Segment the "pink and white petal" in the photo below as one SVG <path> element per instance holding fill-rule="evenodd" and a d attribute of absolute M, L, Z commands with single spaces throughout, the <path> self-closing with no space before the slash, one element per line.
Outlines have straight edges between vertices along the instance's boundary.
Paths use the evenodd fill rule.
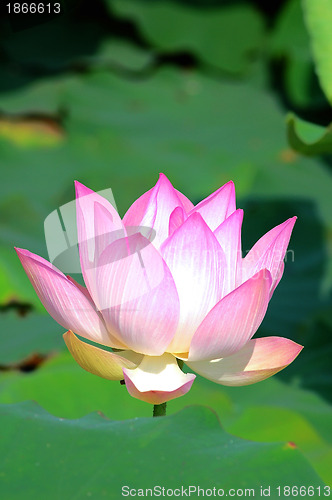
<path fill-rule="evenodd" d="M 73 278 L 69 275 L 66 275 L 67 279 L 77 287 L 85 296 L 92 304 L 93 302 L 93 301 L 89 292 L 87 289 L 87 288 L 80 284 Z"/>
<path fill-rule="evenodd" d="M 249 385 L 263 380 L 270 377 L 286 367 L 294 360 L 304 347 L 288 339 L 280 337 L 267 337 L 251 340 L 239 351 L 229 357 L 207 361 L 196 361 L 186 363 L 189 367 L 202 376 L 219 384 L 230 386 L 238 386 Z"/>
<path fill-rule="evenodd" d="M 145 356 L 139 366 L 135 370 L 124 368 L 123 372 L 127 389 L 131 396 L 151 404 L 159 404 L 181 396 L 185 394 L 189 391 L 196 376 L 193 374 L 186 374 L 182 372 L 178 365 L 176 358 L 170 354 L 165 353 L 161 356 Z"/>
<path fill-rule="evenodd" d="M 146 192 L 137 199 L 129 208 L 125 214 L 123 218 L 123 223 L 125 227 L 134 227 L 136 228 L 140 226 L 146 212 L 149 201 L 153 193 L 157 186 L 155 186 Z"/>
<path fill-rule="evenodd" d="M 69 329 L 63 336 L 63 337 L 68 349 L 77 363 L 85 370 L 93 374 L 109 380 L 123 380 L 123 368 L 134 369 L 141 361 L 143 356 L 132 352 L 133 351 L 125 351 L 118 353 L 112 353 L 86 343 L 80 340 Z"/>
<path fill-rule="evenodd" d="M 275 227 L 259 239 L 242 261 L 241 266 L 239 266 L 238 279 L 237 277 L 238 284 L 242 283 L 259 271 L 264 268 L 268 269 L 272 276 L 272 281 L 271 290 L 275 289 L 277 280 L 280 279 L 280 266 L 285 256 L 293 228 L 296 221 L 296 216 L 287 220 L 283 223 Z"/>
<path fill-rule="evenodd" d="M 216 238 L 199 213 L 193 213 L 166 241 L 161 248 L 162 255 L 172 274 L 178 292 L 180 303 L 180 318 L 176 334 L 172 342 L 168 347 L 168 352 L 177 353 L 184 353 L 188 351 L 192 337 L 197 328 L 210 309 L 221 299 L 223 292 L 223 272 L 225 265 L 225 256 Z"/>
<path fill-rule="evenodd" d="M 131 206 L 126 213 L 123 218 L 123 222 L 125 226 L 133 226 L 135 227 L 140 226 L 141 222 L 143 219 L 147 210 L 151 196 L 153 199 L 153 194 L 159 191 L 161 182 L 169 183 L 170 184 L 167 178 L 164 174 L 160 174 L 159 179 L 156 184 L 153 188 L 149 190 L 137 199 Z M 180 205 L 187 213 L 194 207 L 190 200 L 178 190 L 174 189 L 172 185 L 171 185 L 175 192 L 181 203 Z"/>
<path fill-rule="evenodd" d="M 277 273 L 275 277 L 275 279 L 270 291 L 270 300 L 275 290 L 281 279 L 282 278 L 285 266 L 284 262 L 282 261 L 279 266 L 278 272 Z"/>
<path fill-rule="evenodd" d="M 159 179 L 155 187 L 156 188 L 152 194 L 144 216 L 141 222 L 141 226 L 151 227 L 154 233 L 153 244 L 156 248 L 159 248 L 163 241 L 168 237 L 169 229 L 169 219 L 171 214 L 177 206 L 183 208 L 183 205 L 177 192 L 164 174 L 160 174 Z"/>
<path fill-rule="evenodd" d="M 108 329 L 109 344 L 104 344 L 106 345 L 110 345 L 114 348 L 121 349 L 128 349 L 128 348 L 123 342 L 118 340 L 117 335 L 117 334 L 114 330 L 110 329 Z M 87 289 L 83 286 L 76 282 L 71 276 L 67 275 L 67 279 L 77 287 L 85 296 L 90 302 L 92 307 L 97 311 L 98 315 L 102 318 L 101 314 L 97 309 Z"/>
<path fill-rule="evenodd" d="M 182 195 L 180 200 L 178 193 L 164 174 L 160 174 L 159 179 L 154 188 L 148 192 L 150 197 L 146 197 L 147 193 L 140 198 L 133 204 L 125 215 L 123 221 L 126 227 L 133 226 L 140 226 L 143 228 L 151 228 L 151 234 L 146 235 L 157 249 L 168 236 L 169 224 L 170 215 L 177 206 L 184 208 L 181 198 L 190 202 Z"/>
<path fill-rule="evenodd" d="M 179 191 L 175 189 L 175 191 L 181 202 L 185 212 L 187 215 L 194 207 L 193 203 L 182 193 Z"/>
<path fill-rule="evenodd" d="M 190 347 L 188 359 L 191 361 L 206 360 L 226 357 L 231 355 L 243 347 L 251 338 L 255 333 L 260 325 L 265 315 L 269 301 L 269 294 L 271 283 L 271 278 L 270 273 L 266 270 L 262 270 L 249 280 L 223 298 L 207 315 L 198 328 L 193 337 Z"/>
<path fill-rule="evenodd" d="M 197 212 L 201 215 L 209 227 L 213 231 L 228 217 L 236 210 L 235 195 L 235 189 L 233 181 L 230 181 L 216 191 L 203 200 L 197 205 L 194 208 L 188 215 Z"/>
<path fill-rule="evenodd" d="M 96 237 L 100 236 L 97 232 L 104 231 L 107 225 L 107 233 L 123 237 L 125 234 L 123 225 L 121 219 L 116 210 L 107 200 L 82 184 L 76 181 L 75 183 L 76 195 L 76 210 L 78 238 L 81 267 L 84 280 L 91 296 L 96 300 L 96 287 L 95 280 L 97 255 L 96 254 Z M 107 223 L 104 221 L 99 224 L 99 229 L 96 225 L 96 217 L 101 217 L 106 218 L 107 212 Z M 96 211 L 96 205 L 100 209 Z"/>
<path fill-rule="evenodd" d="M 115 228 L 112 219 L 112 217 L 109 211 L 105 209 L 105 207 L 99 203 L 95 202 L 94 205 L 95 238 L 95 252 L 94 261 L 95 267 L 102 253 L 110 244 L 126 235 L 122 226 Z"/>
<path fill-rule="evenodd" d="M 174 336 L 178 322 L 179 314 L 179 300 L 175 284 L 169 269 L 159 253 L 150 242 L 139 233 L 117 241 L 110 245 L 103 253 L 98 263 L 97 282 L 102 313 L 108 328 L 117 331 L 117 338 L 126 344 L 128 348 L 141 353 L 151 355 L 159 355 L 164 352 Z"/>
<path fill-rule="evenodd" d="M 173 211 L 170 216 L 169 223 L 169 236 L 171 236 L 175 230 L 179 228 L 187 218 L 187 216 L 183 208 L 181 207 L 176 207 Z"/>
<path fill-rule="evenodd" d="M 241 242 L 241 230 L 243 218 L 243 209 L 239 209 L 234 212 L 222 223 L 218 226 L 214 233 L 219 243 L 225 254 L 226 260 L 226 265 L 224 275 L 224 293 L 225 295 L 232 291 L 236 286 L 236 279 L 238 263 L 242 261 Z"/>
<path fill-rule="evenodd" d="M 93 304 L 66 276 L 44 259 L 26 250 L 16 248 L 16 251 L 25 271 L 42 303 L 51 316 L 62 326 L 73 331 L 82 336 L 99 343 L 112 346 L 111 339 L 102 319 L 96 311 Z"/>

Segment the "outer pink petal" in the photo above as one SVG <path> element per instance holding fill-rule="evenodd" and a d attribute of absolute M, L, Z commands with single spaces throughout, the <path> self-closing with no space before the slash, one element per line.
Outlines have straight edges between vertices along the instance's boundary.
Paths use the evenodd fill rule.
<path fill-rule="evenodd" d="M 193 337 L 190 347 L 188 360 L 193 361 L 214 359 L 229 356 L 242 348 L 255 333 L 260 325 L 265 315 L 269 300 L 269 292 L 271 284 L 271 277 L 268 271 L 262 270 L 249 280 L 223 298 L 208 314 L 199 326 Z"/>
<path fill-rule="evenodd" d="M 98 251 L 100 251 L 105 239 L 110 238 L 114 239 L 125 235 L 124 228 L 121 219 L 113 206 L 104 198 L 82 184 L 76 181 L 75 183 L 78 239 L 81 267 L 84 280 L 90 294 L 96 303 L 97 298 L 95 277 L 96 273 L 96 264 L 98 257 Z"/>
<path fill-rule="evenodd" d="M 187 216 L 183 208 L 181 207 L 176 207 L 173 211 L 170 216 L 169 223 L 169 236 L 171 236 L 175 230 L 179 228 L 187 218 Z"/>
<path fill-rule="evenodd" d="M 99 203 L 95 201 L 94 206 L 94 246 L 95 250 L 94 259 L 94 265 L 96 266 L 100 256 L 105 249 L 112 243 L 118 239 L 125 237 L 125 232 L 119 217 L 116 224 L 114 224 L 112 216 L 109 210 Z"/>
<path fill-rule="evenodd" d="M 124 349 L 124 350 L 128 349 L 128 346 L 118 339 L 118 336 L 116 330 L 110 326 L 107 330 L 108 330 L 109 344 L 104 344 L 119 349 Z M 84 295 L 89 301 L 94 309 L 95 310 L 97 310 L 95 305 L 87 289 L 83 286 L 76 282 L 72 277 L 67 275 L 67 279 L 77 287 Z M 98 310 L 98 314 L 101 319 L 102 319 L 102 315 Z"/>
<path fill-rule="evenodd" d="M 93 301 L 89 292 L 86 287 L 83 286 L 77 282 L 76 281 L 76 280 L 69 275 L 66 275 L 67 279 L 77 287 L 85 296 L 93 305 Z"/>
<path fill-rule="evenodd" d="M 124 377 L 127 389 L 132 396 L 136 398 L 152 404 L 159 404 L 181 396 L 185 394 L 189 391 L 196 376 L 193 374 L 186 374 L 181 371 L 174 356 L 166 353 L 162 356 L 155 357 L 145 356 L 139 366 L 135 369 L 123 368 Z"/>
<path fill-rule="evenodd" d="M 191 215 L 191 213 L 198 212 L 203 218 L 212 231 L 213 231 L 228 217 L 236 210 L 235 197 L 235 190 L 233 181 L 230 181 L 216 191 L 203 200 L 197 205 L 194 208 L 188 215 Z"/>
<path fill-rule="evenodd" d="M 195 331 L 207 313 L 222 297 L 223 283 L 223 271 L 225 264 L 225 256 L 217 240 L 202 218 L 199 213 L 194 213 L 168 238 L 161 248 L 162 254 L 173 276 L 180 299 L 180 314 L 179 325 L 175 336 L 171 344 L 168 348 L 168 352 L 179 353 L 188 352 L 190 342 Z"/>
<path fill-rule="evenodd" d="M 99 294 L 98 300 L 107 325 L 109 329 L 115 329 L 119 340 L 124 342 L 130 349 L 144 354 L 159 355 L 163 353 L 173 338 L 178 323 L 179 313 L 179 301 L 176 289 L 171 273 L 159 253 L 148 240 L 138 233 L 129 237 L 116 241 L 105 250 L 98 263 L 97 282 Z"/>
<path fill-rule="evenodd" d="M 46 309 L 53 318 L 63 327 L 71 330 L 84 337 L 102 344 L 113 346 L 111 339 L 101 318 L 88 298 L 64 275 L 57 269 L 44 259 L 26 250 L 20 249 L 16 249 L 19 258 L 38 296 Z"/>
<path fill-rule="evenodd" d="M 123 218 L 123 224 L 127 227 L 138 227 L 140 226 L 146 212 L 149 201 L 152 196 L 153 198 L 153 193 L 156 189 L 156 185 L 155 187 L 149 190 L 139 197 L 129 208 Z"/>
<path fill-rule="evenodd" d="M 274 292 L 282 277 L 284 270 L 285 265 L 283 261 L 282 261 L 279 266 L 279 268 L 275 277 L 275 279 L 270 291 L 270 301 Z"/>
<path fill-rule="evenodd" d="M 260 270 L 265 268 L 269 270 L 272 276 L 271 295 L 282 276 L 283 267 L 281 264 L 285 256 L 287 248 L 296 219 L 296 216 L 287 220 L 283 223 L 275 227 L 259 239 L 242 261 L 241 267 L 238 271 L 238 276 L 237 280 L 239 284 L 245 281 Z"/>
<path fill-rule="evenodd" d="M 177 195 L 179 198 L 186 213 L 189 213 L 194 207 L 193 203 L 187 198 L 184 194 L 177 190 L 175 190 Z"/>
<path fill-rule="evenodd" d="M 168 236 L 169 224 L 170 216 L 174 209 L 179 206 L 185 210 L 185 204 L 188 209 L 192 204 L 186 197 L 174 189 L 170 182 L 164 174 L 160 174 L 159 179 L 155 187 L 142 196 L 132 205 L 124 216 L 123 221 L 126 227 L 135 226 L 147 227 L 151 228 L 151 235 L 147 235 L 152 242 L 157 249 Z"/>
<path fill-rule="evenodd" d="M 226 256 L 226 265 L 224 275 L 224 293 L 225 295 L 232 291 L 236 286 L 236 279 L 238 263 L 242 261 L 241 244 L 241 230 L 243 218 L 243 209 L 239 209 L 234 212 L 221 224 L 217 228 L 214 233 L 218 241 Z"/>
<path fill-rule="evenodd" d="M 201 375 L 206 378 L 222 385 L 235 386 L 249 385 L 263 380 L 273 375 L 288 366 L 299 354 L 303 347 L 286 338 L 276 337 L 267 337 L 249 341 L 241 350 L 229 357 L 207 361 L 187 362 L 188 366 Z"/>

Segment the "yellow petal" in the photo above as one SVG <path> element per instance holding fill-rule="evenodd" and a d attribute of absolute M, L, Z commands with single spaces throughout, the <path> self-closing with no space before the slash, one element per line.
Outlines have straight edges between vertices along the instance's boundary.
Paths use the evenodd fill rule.
<path fill-rule="evenodd" d="M 136 368 L 144 356 L 130 351 L 121 351 L 121 355 L 110 352 L 91 345 L 79 340 L 73 332 L 69 330 L 63 336 L 66 344 L 70 352 L 78 364 L 85 370 L 93 374 L 109 380 L 122 380 L 124 377 L 122 368 L 127 368 L 132 369 Z"/>

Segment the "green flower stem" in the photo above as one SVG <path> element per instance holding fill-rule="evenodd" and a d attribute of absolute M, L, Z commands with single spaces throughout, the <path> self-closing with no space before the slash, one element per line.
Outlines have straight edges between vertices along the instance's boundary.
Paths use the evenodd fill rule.
<path fill-rule="evenodd" d="M 166 407 L 167 403 L 165 402 L 161 404 L 158 404 L 154 405 L 153 412 L 153 417 L 164 416 L 166 416 Z"/>

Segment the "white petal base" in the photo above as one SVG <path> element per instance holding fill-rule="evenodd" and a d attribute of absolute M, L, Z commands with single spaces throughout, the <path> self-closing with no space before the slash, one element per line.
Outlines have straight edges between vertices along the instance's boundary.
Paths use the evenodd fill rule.
<path fill-rule="evenodd" d="M 186 374 L 182 372 L 178 365 L 176 358 L 170 354 L 166 353 L 161 356 L 145 356 L 139 366 L 134 369 L 123 368 L 124 378 L 128 392 L 135 398 L 142 400 L 151 404 L 160 404 L 167 401 L 181 396 L 185 394 L 189 391 L 196 376 L 193 374 Z"/>

